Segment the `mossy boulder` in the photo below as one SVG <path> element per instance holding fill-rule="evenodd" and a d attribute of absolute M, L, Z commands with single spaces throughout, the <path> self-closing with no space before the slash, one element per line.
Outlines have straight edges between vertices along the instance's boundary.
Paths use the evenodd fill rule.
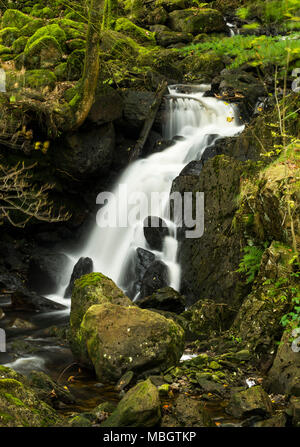
<path fill-rule="evenodd" d="M 166 11 L 163 7 L 164 6 L 158 6 L 152 11 L 150 11 L 147 17 L 147 23 L 153 25 L 159 24 L 163 24 L 167 21 L 168 17 L 168 13 Z"/>
<path fill-rule="evenodd" d="M 126 18 L 120 18 L 116 20 L 115 27 L 115 31 L 123 33 L 131 37 L 141 43 L 150 43 L 155 44 L 155 38 L 153 33 L 142 28 L 136 25 L 128 19 Z"/>
<path fill-rule="evenodd" d="M 39 19 L 32 19 L 30 22 L 23 26 L 20 30 L 20 35 L 29 37 L 33 36 L 36 31 L 40 28 L 43 27 L 44 23 L 43 20 Z"/>
<path fill-rule="evenodd" d="M 2 22 L 2 28 L 11 27 L 21 28 L 26 25 L 33 20 L 32 19 L 32 18 L 18 10 L 14 9 L 7 9 L 4 13 L 2 19 L 1 24 Z"/>
<path fill-rule="evenodd" d="M 155 32 L 155 38 L 157 42 L 160 46 L 166 47 L 177 44 L 178 43 L 185 43 L 185 44 L 189 43 L 193 40 L 193 36 L 191 33 L 187 33 L 177 32 L 169 30 L 159 30 Z"/>
<path fill-rule="evenodd" d="M 4 45 L 1 45 L 0 43 L 0 56 L 10 54 L 12 53 L 12 49 Z"/>
<path fill-rule="evenodd" d="M 256 415 L 265 416 L 269 416 L 273 413 L 272 403 L 268 395 L 261 386 L 254 386 L 244 391 L 239 392 L 232 395 L 228 405 L 226 408 L 226 412 L 238 418 L 243 417 L 248 417 Z"/>
<path fill-rule="evenodd" d="M 131 301 L 115 284 L 112 280 L 100 273 L 89 273 L 91 274 L 84 275 L 79 279 L 75 281 L 75 283 L 72 294 L 70 320 L 70 342 L 74 355 L 83 363 L 91 365 L 86 348 L 81 338 L 80 328 L 85 312 L 93 305 L 98 304 L 110 303 L 127 306 L 134 305 Z"/>
<path fill-rule="evenodd" d="M 86 41 L 84 39 L 76 38 L 77 39 L 72 39 L 67 41 L 66 43 L 68 50 L 72 52 L 72 51 L 77 50 L 81 50 L 85 49 L 86 45 Z"/>
<path fill-rule="evenodd" d="M 224 64 L 220 57 L 213 53 L 204 53 L 206 54 L 191 55 L 187 57 L 181 62 L 179 66 L 185 75 L 184 76 L 186 81 L 190 82 L 195 81 L 204 82 L 208 82 L 220 73 L 224 67 Z"/>
<path fill-rule="evenodd" d="M 182 32 L 191 33 L 195 35 L 200 33 L 204 33 L 218 31 L 224 31 L 226 27 L 224 19 L 221 13 L 217 10 L 206 8 L 189 8 L 191 9 L 179 10 L 174 11 L 169 14 L 169 25 L 171 29 L 178 32 Z"/>
<path fill-rule="evenodd" d="M 19 38 L 20 34 L 20 32 L 18 28 L 14 27 L 7 27 L 1 30 L 0 31 L 0 40 L 4 45 L 9 47 L 13 44 L 15 40 Z"/>
<path fill-rule="evenodd" d="M 28 41 L 27 45 L 25 49 L 27 51 L 29 50 L 33 43 L 40 40 L 41 38 L 48 37 L 54 38 L 61 48 L 63 48 L 65 44 L 66 39 L 66 35 L 62 28 L 60 28 L 60 26 L 56 24 L 52 24 L 40 28 L 32 35 Z"/>
<path fill-rule="evenodd" d="M 50 68 L 55 66 L 61 61 L 62 57 L 62 51 L 59 43 L 54 37 L 50 36 L 44 36 L 46 37 L 41 37 L 33 42 L 29 47 L 27 43 L 24 53 L 19 56 L 21 56 L 18 62 L 19 67 L 23 58 L 23 63 L 27 69 L 46 68 Z"/>
<path fill-rule="evenodd" d="M 215 426 L 214 422 L 212 421 L 210 416 L 203 403 L 184 394 L 180 393 L 179 395 L 173 404 L 170 412 L 163 417 L 161 425 L 163 427 L 211 427 Z"/>
<path fill-rule="evenodd" d="M 19 374 L 9 368 L 4 367 L 0 365 L 0 427 L 40 427 L 53 426 L 59 424 L 59 418 L 56 412 L 44 402 L 38 398 L 37 394 L 34 391 L 28 384 L 27 380 Z"/>
<path fill-rule="evenodd" d="M 56 13 L 54 10 L 49 7 L 44 7 L 44 8 L 37 10 L 34 13 L 35 17 L 41 18 L 50 19 L 55 17 Z"/>
<path fill-rule="evenodd" d="M 66 40 L 78 39 L 84 39 L 86 38 L 87 30 L 87 24 L 80 22 L 79 22 L 65 18 L 62 19 L 54 19 L 54 20 L 50 22 L 56 25 L 57 25 L 64 31 L 66 36 Z"/>
<path fill-rule="evenodd" d="M 67 64 L 68 63 L 64 62 L 56 66 L 54 70 L 54 74 L 56 77 L 58 81 L 63 81 L 68 79 L 68 75 Z"/>
<path fill-rule="evenodd" d="M 150 380 L 146 380 L 137 384 L 135 387 L 128 391 L 118 405 L 116 409 L 106 421 L 100 425 L 102 427 L 154 427 L 159 423 L 161 416 L 159 394 L 157 388 L 152 384 Z"/>
<path fill-rule="evenodd" d="M 32 88 L 35 89 L 42 89 L 46 87 L 48 87 L 51 91 L 55 86 L 56 80 L 57 80 L 55 75 L 52 71 L 44 69 L 37 69 L 35 70 L 29 70 L 25 72 L 25 83 L 26 87 Z"/>
<path fill-rule="evenodd" d="M 83 344 L 82 350 L 87 349 L 89 357 L 93 363 L 98 379 L 113 382 L 121 378 L 124 373 L 130 370 L 134 372 L 159 372 L 179 362 L 184 348 L 184 332 L 182 328 L 172 321 L 156 313 L 133 306 L 127 307 L 108 303 L 96 305 L 89 308 L 84 317 L 80 328 L 81 344 Z"/>
<path fill-rule="evenodd" d="M 28 37 L 24 36 L 22 36 L 20 37 L 14 41 L 13 46 L 12 44 L 12 49 L 13 53 L 18 54 L 22 53 L 24 50 L 26 46 L 28 39 Z"/>
<path fill-rule="evenodd" d="M 137 301 L 137 305 L 142 308 L 152 309 L 150 308 L 166 311 L 168 311 L 179 314 L 185 310 L 185 297 L 181 295 L 171 287 L 164 287 L 166 288 L 159 289 L 151 295 L 147 297 L 141 299 Z"/>

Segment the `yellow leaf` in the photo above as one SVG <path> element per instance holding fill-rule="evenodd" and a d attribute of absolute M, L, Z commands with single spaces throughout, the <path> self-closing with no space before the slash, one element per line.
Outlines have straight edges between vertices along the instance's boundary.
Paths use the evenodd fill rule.
<path fill-rule="evenodd" d="M 231 122 L 235 119 L 232 117 L 227 117 L 227 121 L 230 122 Z"/>

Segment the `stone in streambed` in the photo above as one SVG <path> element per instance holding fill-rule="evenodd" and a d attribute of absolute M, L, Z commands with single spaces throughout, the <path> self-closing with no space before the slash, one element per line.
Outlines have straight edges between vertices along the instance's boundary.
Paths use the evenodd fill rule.
<path fill-rule="evenodd" d="M 156 313 L 133 306 L 128 307 L 113 304 L 107 303 L 90 307 L 83 318 L 77 340 L 81 345 L 82 350 L 86 349 L 97 375 L 100 380 L 112 382 L 117 381 L 127 371 L 132 371 L 137 373 L 160 372 L 179 362 L 184 348 L 184 332 L 182 328 L 172 321 Z"/>
<path fill-rule="evenodd" d="M 93 263 L 92 259 L 88 258 L 81 257 L 74 267 L 71 277 L 70 282 L 65 292 L 64 296 L 65 298 L 69 298 L 71 297 L 74 286 L 75 280 L 79 279 L 82 276 L 93 272 Z"/>
<path fill-rule="evenodd" d="M 160 289 L 155 292 L 150 296 L 146 297 L 142 299 L 137 302 L 138 306 L 145 309 L 151 309 L 151 308 L 165 311 L 169 311 L 174 313 L 181 314 L 185 309 L 185 298 L 172 288 L 170 287 L 166 287 L 161 289 Z"/>
<path fill-rule="evenodd" d="M 157 388 L 148 380 L 140 382 L 125 395 L 118 405 L 116 409 L 112 414 L 105 422 L 101 424 L 101 427 L 153 427 L 157 425 L 161 418 L 159 394 Z"/>
<path fill-rule="evenodd" d="M 145 218 L 143 223 L 144 229 L 144 234 L 145 238 L 151 249 L 157 250 L 161 251 L 163 247 L 163 242 L 164 238 L 170 234 L 169 228 L 166 223 L 162 218 L 154 216 L 149 216 Z"/>
<path fill-rule="evenodd" d="M 79 361 L 90 366 L 91 364 L 85 345 L 82 341 L 79 329 L 86 311 L 92 306 L 96 304 L 112 303 L 113 304 L 128 306 L 133 305 L 131 301 L 115 284 L 111 279 L 100 273 L 89 273 L 91 274 L 84 275 L 75 281 L 72 294 L 70 320 L 70 344 L 74 355 Z"/>
<path fill-rule="evenodd" d="M 226 409 L 226 412 L 238 418 L 245 417 L 249 417 L 254 415 L 267 416 L 273 414 L 272 403 L 268 395 L 261 386 L 254 386 L 244 391 L 233 394 Z"/>
<path fill-rule="evenodd" d="M 30 258 L 28 278 L 29 287 L 38 293 L 47 294 L 55 293 L 63 277 L 64 273 L 69 261 L 65 254 L 46 251 L 39 251 Z"/>
<path fill-rule="evenodd" d="M 195 35 L 200 33 L 204 33 L 218 31 L 226 31 L 226 25 L 224 19 L 222 15 L 219 11 L 213 9 L 205 8 L 198 9 L 190 8 L 191 9 L 179 10 L 174 11 L 169 14 L 169 25 L 172 30 L 179 32 L 191 33 Z"/>
<path fill-rule="evenodd" d="M 152 294 L 157 290 L 169 286 L 169 271 L 167 265 L 160 261 L 154 261 L 150 266 L 145 273 L 142 280 L 141 287 L 141 298 L 148 296 Z"/>

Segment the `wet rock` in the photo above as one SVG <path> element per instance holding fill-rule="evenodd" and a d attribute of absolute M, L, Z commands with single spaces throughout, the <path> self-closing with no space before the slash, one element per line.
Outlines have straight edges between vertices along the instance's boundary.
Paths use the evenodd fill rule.
<path fill-rule="evenodd" d="M 142 91 L 138 91 L 131 89 L 126 89 L 123 95 L 124 104 L 123 119 L 128 131 L 139 131 L 142 127 L 145 121 L 148 116 L 150 108 L 155 98 L 155 94 L 152 92 Z"/>
<path fill-rule="evenodd" d="M 27 289 L 24 285 L 20 278 L 13 274 L 0 274 L 0 290 L 4 289 L 10 298 L 11 300 L 11 305 L 14 310 L 37 311 L 41 311 L 60 310 L 65 308 L 65 307 L 46 298 L 41 296 L 34 292 Z"/>
<path fill-rule="evenodd" d="M 39 398 L 55 408 L 57 408 L 60 401 L 66 404 L 71 404 L 75 402 L 75 399 L 72 395 L 70 391 L 63 386 L 58 384 L 51 379 L 48 375 L 43 372 L 39 371 L 33 371 L 29 374 L 28 379 L 30 384 L 35 390 Z"/>
<path fill-rule="evenodd" d="M 144 224 L 144 235 L 148 244 L 149 244 L 150 248 L 155 250 L 162 251 L 164 238 L 170 234 L 170 231 L 166 223 L 162 218 L 154 216 L 148 216 L 144 221 L 143 226 Z"/>
<path fill-rule="evenodd" d="M 88 120 L 95 124 L 99 125 L 111 122 L 116 120 L 122 117 L 123 107 L 123 101 L 121 95 L 117 91 L 112 88 L 105 88 L 107 89 L 97 95 L 94 103 L 92 106 L 88 116 Z"/>
<path fill-rule="evenodd" d="M 166 288 L 159 289 L 153 294 L 138 301 L 137 303 L 139 307 L 144 308 L 150 309 L 152 308 L 165 311 L 170 311 L 178 314 L 182 313 L 185 309 L 185 298 L 172 288 L 170 287 L 164 287 Z"/>
<path fill-rule="evenodd" d="M 204 233 L 201 238 L 183 238 L 179 247 L 179 260 L 182 267 L 182 293 L 186 296 L 188 304 L 192 304 L 198 300 L 200 296 L 211 299 L 231 305 L 235 302 L 240 302 L 241 298 L 247 291 L 239 281 L 239 275 L 236 271 L 242 256 L 241 251 L 241 235 L 234 231 L 232 227 L 232 221 L 238 208 L 235 198 L 239 194 L 240 186 L 240 177 L 242 170 L 242 164 L 226 156 L 218 156 L 206 162 L 198 174 L 195 164 L 188 167 L 194 170 L 184 170 L 173 182 L 171 192 L 179 191 L 182 195 L 185 191 L 198 192 L 204 192 L 205 196 Z M 200 162 L 197 167 L 201 168 Z"/>
<path fill-rule="evenodd" d="M 116 390 L 119 391 L 121 391 L 125 389 L 129 385 L 132 380 L 134 376 L 134 374 L 132 371 L 128 371 L 123 375 L 119 381 L 116 386 Z"/>
<path fill-rule="evenodd" d="M 166 427 L 171 427 L 175 426 L 180 427 L 209 427 L 214 425 L 208 413 L 205 409 L 202 403 L 198 400 L 192 398 L 181 393 L 176 400 L 173 406 L 171 417 L 163 419 L 161 426 Z"/>
<path fill-rule="evenodd" d="M 157 388 L 148 380 L 147 380 L 138 384 L 127 393 L 120 402 L 115 410 L 112 414 L 105 422 L 101 424 L 101 427 L 155 427 L 161 419 L 159 394 Z"/>
<path fill-rule="evenodd" d="M 229 402 L 228 406 L 226 408 L 226 412 L 238 418 L 244 417 L 248 417 L 256 415 L 266 416 L 271 415 L 273 411 L 272 407 L 272 403 L 268 395 L 261 386 L 253 386 L 245 391 L 239 392 L 232 395 Z"/>
<path fill-rule="evenodd" d="M 161 261 L 154 261 L 150 266 L 145 273 L 142 280 L 141 289 L 141 299 L 152 294 L 157 290 L 169 286 L 169 276 L 168 267 Z"/>
<path fill-rule="evenodd" d="M 75 280 L 79 279 L 82 276 L 93 272 L 93 263 L 92 259 L 88 258 L 81 257 L 78 261 L 74 267 L 71 277 L 70 282 L 65 292 L 64 296 L 65 298 L 69 298 L 71 297 L 74 286 Z"/>
<path fill-rule="evenodd" d="M 108 124 L 100 127 L 80 131 L 67 135 L 64 140 L 60 144 L 64 147 L 59 147 L 56 153 L 55 162 L 57 167 L 63 171 L 65 171 L 75 178 L 88 179 L 92 176 L 102 174 L 107 172 L 113 159 L 113 154 L 115 147 L 115 132 L 112 124 Z"/>
<path fill-rule="evenodd" d="M 195 35 L 200 33 L 204 33 L 218 31 L 226 31 L 226 25 L 224 19 L 222 15 L 219 11 L 213 9 L 205 8 L 198 9 L 190 8 L 192 9 L 178 10 L 174 11 L 169 14 L 169 25 L 171 29 L 178 32 L 182 32 L 191 33 Z"/>
<path fill-rule="evenodd" d="M 224 389 L 223 385 L 212 380 L 209 380 L 205 378 L 200 375 L 196 374 L 196 378 L 200 387 L 202 391 L 203 392 L 208 393 L 217 394 L 221 396 L 224 394 Z"/>
<path fill-rule="evenodd" d="M 194 36 L 190 33 L 175 32 L 170 30 L 169 31 L 165 30 L 160 30 L 155 33 L 155 37 L 158 44 L 163 47 L 168 47 L 175 44 L 182 43 L 186 44 L 192 42 Z"/>
<path fill-rule="evenodd" d="M 146 271 L 151 265 L 154 261 L 155 259 L 155 255 L 151 252 L 142 248 L 138 247 L 136 251 L 137 257 L 136 269 L 136 273 L 139 279 L 142 279 Z"/>
<path fill-rule="evenodd" d="M 91 363 L 85 345 L 81 343 L 81 337 L 79 329 L 86 311 L 92 306 L 96 304 L 110 303 L 127 306 L 133 305 L 130 299 L 126 297 L 122 290 L 118 288 L 112 280 L 105 276 L 99 273 L 92 273 L 85 275 L 75 281 L 71 302 L 70 325 L 70 344 L 74 355 L 83 363 L 91 367 Z"/>
<path fill-rule="evenodd" d="M 253 426 L 257 427 L 284 427 L 286 426 L 287 418 L 285 414 L 281 412 L 272 417 L 263 421 L 258 422 Z"/>
<path fill-rule="evenodd" d="M 38 293 L 45 294 L 50 294 L 56 292 L 69 262 L 67 256 L 61 253 L 56 253 L 45 251 L 46 252 L 41 251 L 32 255 L 29 262 L 28 280 L 28 284 L 31 289 Z"/>
<path fill-rule="evenodd" d="M 187 321 L 187 325 L 188 337 L 193 339 L 194 338 L 201 340 L 202 339 L 206 339 L 208 334 L 218 333 L 229 328 L 235 315 L 235 311 L 228 306 L 228 304 L 218 302 L 211 300 L 200 300 L 194 304 L 186 311 L 182 315 Z"/>
<path fill-rule="evenodd" d="M 29 427 L 54 426 L 58 424 L 61 418 L 58 415 L 53 409 L 40 399 L 33 389 L 28 384 L 27 380 L 22 376 L 11 369 L 0 365 L 0 427 Z"/>
<path fill-rule="evenodd" d="M 133 306 L 126 307 L 109 303 L 92 306 L 87 311 L 81 324 L 79 342 L 87 351 L 99 379 L 113 382 L 119 379 L 126 371 L 141 372 L 159 372 L 177 363 L 182 355 L 184 342 L 184 330 L 173 322 L 156 313 Z"/>
<path fill-rule="evenodd" d="M 17 318 L 13 320 L 9 325 L 12 329 L 25 329 L 32 330 L 36 328 L 34 324 L 28 321 L 24 320 L 20 318 Z"/>
<path fill-rule="evenodd" d="M 293 394 L 300 397 L 300 360 L 299 349 L 296 345 L 296 341 L 297 335 L 293 336 L 291 330 L 286 330 L 281 339 L 274 362 L 268 374 L 267 382 L 268 384 L 268 390 L 273 393 L 280 394 Z"/>

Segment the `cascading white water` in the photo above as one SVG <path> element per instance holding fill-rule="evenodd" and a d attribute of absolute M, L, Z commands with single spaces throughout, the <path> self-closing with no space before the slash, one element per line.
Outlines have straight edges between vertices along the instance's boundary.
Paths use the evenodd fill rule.
<path fill-rule="evenodd" d="M 102 208 L 97 217 L 97 223 L 91 233 L 83 250 L 72 256 L 76 258 L 81 256 L 93 258 L 94 266 L 94 271 L 99 271 L 111 278 L 126 291 L 128 278 L 124 277 L 127 265 L 138 247 L 150 250 L 143 233 L 143 220 L 150 215 L 165 218 L 165 212 L 173 179 L 177 176 L 190 161 L 199 159 L 207 146 L 211 144 L 219 137 L 232 136 L 242 131 L 244 126 L 238 125 L 233 106 L 211 97 L 204 97 L 204 92 L 208 90 L 209 86 L 193 86 L 175 85 L 169 87 L 168 104 L 168 117 L 164 131 L 164 138 L 169 139 L 179 137 L 171 147 L 130 164 L 121 176 L 113 192 L 116 200 L 110 200 Z M 162 252 L 152 251 L 158 260 L 162 261 L 168 266 L 170 286 L 179 291 L 180 286 L 180 267 L 177 261 L 177 249 L 176 230 L 173 222 L 167 221 L 171 234 L 165 238 Z M 112 207 L 117 209 L 118 217 L 134 213 L 137 204 L 139 204 L 139 217 L 137 223 L 129 226 L 112 228 L 99 226 L 109 214 Z M 151 203 L 151 197 L 152 192 L 165 193 L 164 200 L 159 203 L 152 203 L 150 212 L 145 202 Z M 128 199 L 135 193 L 136 203 L 129 203 L 119 196 L 119 185 L 125 185 Z"/>

